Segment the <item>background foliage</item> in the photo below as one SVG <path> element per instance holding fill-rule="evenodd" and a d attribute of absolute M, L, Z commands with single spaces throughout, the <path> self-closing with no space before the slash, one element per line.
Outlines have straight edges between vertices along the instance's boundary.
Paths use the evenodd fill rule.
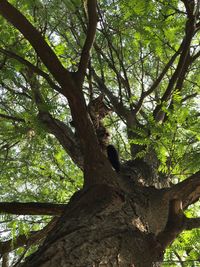
<path fill-rule="evenodd" d="M 74 192 L 82 186 L 82 172 L 74 164 L 53 135 L 49 134 L 38 118 L 38 108 L 33 99 L 33 93 L 28 75 L 27 66 L 21 62 L 13 55 L 5 51 L 10 51 L 27 60 L 44 71 L 47 71 L 30 45 L 18 31 L 0 17 L 0 130 L 0 173 L 1 185 L 0 189 L 1 201 L 40 202 L 66 203 Z M 144 0 L 140 1 L 132 0 L 100 0 L 99 5 L 99 16 L 98 29 L 90 63 L 90 67 L 84 85 L 85 96 L 88 102 L 91 94 L 97 95 L 101 86 L 97 78 L 91 81 L 91 73 L 100 77 L 106 87 L 129 111 L 139 102 L 142 93 L 150 88 L 170 59 L 179 48 L 184 35 L 186 18 L 184 7 L 181 1 Z M 134 138 L 127 138 L 127 123 L 113 112 L 104 123 L 109 127 L 113 142 L 120 151 L 122 161 L 131 158 L 130 149 L 131 144 L 146 145 L 135 157 L 143 157 L 147 152 L 149 148 L 154 148 L 160 161 L 159 171 L 164 175 L 171 176 L 171 181 L 175 183 L 198 170 L 200 164 L 199 123 L 199 114 L 200 62 L 197 56 L 185 76 L 185 81 L 182 88 L 177 88 L 170 100 L 165 102 L 162 109 L 167 113 L 167 120 L 161 125 L 155 119 L 152 113 L 166 89 L 179 59 L 176 58 L 157 88 L 144 99 L 141 111 L 137 115 L 138 126 L 128 130 L 134 134 Z M 22 12 L 43 35 L 54 50 L 64 66 L 71 70 L 76 71 L 85 37 L 86 27 L 86 15 L 83 2 L 76 0 L 68 1 L 50 0 L 36 0 L 32 1 L 9 1 Z M 166 260 L 164 266 L 200 266 L 200 234 L 198 229 L 182 234 L 166 252 Z M 23 216 L 1 215 L 1 241 L 13 238 L 20 234 L 27 234 L 31 231 L 41 229 L 49 220 L 48 216 Z M 43 108 L 52 114 L 56 118 L 64 122 L 70 127 L 71 117 L 68 104 L 63 97 L 54 91 L 43 77 L 37 76 L 39 89 L 44 101 Z M 191 49 L 191 55 L 199 55 L 200 36 L 198 32 L 192 42 Z M 193 205 L 186 215 L 199 215 L 199 205 Z M 22 254 L 22 249 L 18 249 L 12 256 L 15 262 L 17 254 Z M 112 106 L 111 102 L 107 99 L 107 106 Z"/>

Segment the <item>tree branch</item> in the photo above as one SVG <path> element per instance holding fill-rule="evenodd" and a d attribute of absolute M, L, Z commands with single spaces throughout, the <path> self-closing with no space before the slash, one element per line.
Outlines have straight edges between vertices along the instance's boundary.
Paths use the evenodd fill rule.
<path fill-rule="evenodd" d="M 99 90 L 107 96 L 111 102 L 117 114 L 124 119 L 127 120 L 127 116 L 129 112 L 129 110 L 124 107 L 123 103 L 119 102 L 118 98 L 107 88 L 105 84 L 102 80 L 96 73 L 94 69 L 92 67 L 92 74 L 99 87 Z"/>
<path fill-rule="evenodd" d="M 6 253 L 2 255 L 2 267 L 9 267 L 9 255 L 10 254 Z"/>
<path fill-rule="evenodd" d="M 168 220 L 164 230 L 160 233 L 158 234 L 157 239 L 163 248 L 165 248 L 183 231 L 185 219 L 185 216 L 182 209 L 182 201 L 178 199 L 172 199 L 169 203 L 169 207 Z"/>
<path fill-rule="evenodd" d="M 28 236 L 24 234 L 19 236 L 14 240 L 13 239 L 3 242 L 0 243 L 0 254 L 2 255 L 6 253 L 8 253 L 16 249 L 25 245 L 29 246 L 37 243 L 41 242 L 53 228 L 56 224 L 59 218 L 60 217 L 54 217 L 42 230 L 31 232 Z"/>
<path fill-rule="evenodd" d="M 113 58 L 111 59 L 108 58 L 102 50 L 97 44 L 96 42 L 94 45 L 95 51 L 96 49 L 97 54 L 100 54 L 103 58 L 105 62 L 107 62 L 108 65 L 113 71 L 115 73 L 118 80 L 118 84 L 120 80 L 121 83 L 122 81 L 123 86 L 129 91 L 129 88 L 130 90 L 128 83 L 127 85 L 127 80 L 123 78 L 123 77 L 120 73 L 120 71 L 118 71 L 113 60 Z M 127 92 L 129 93 L 127 94 L 131 94 L 131 92 Z"/>
<path fill-rule="evenodd" d="M 184 229 L 187 230 L 191 230 L 195 228 L 200 228 L 200 218 L 187 218 L 184 225 Z"/>
<path fill-rule="evenodd" d="M 82 86 L 86 72 L 86 69 L 88 64 L 90 53 L 95 37 L 97 22 L 97 12 L 96 7 L 97 9 L 97 4 L 96 0 L 86 0 L 87 4 L 88 22 L 88 27 L 86 39 L 82 50 L 81 57 L 78 70 L 78 73 L 80 81 L 79 81 Z"/>
<path fill-rule="evenodd" d="M 184 267 L 184 263 L 181 257 L 180 256 L 177 251 L 174 251 L 174 253 L 178 259 L 181 266 L 182 267 Z"/>
<path fill-rule="evenodd" d="M 7 57 L 5 56 L 3 60 L 0 64 L 0 70 L 4 68 L 2 67 L 4 67 L 6 63 Z"/>
<path fill-rule="evenodd" d="M 189 99 L 193 98 L 199 95 L 197 94 L 199 93 L 193 93 L 193 94 L 185 96 L 181 101 L 181 103 L 183 103 Z"/>
<path fill-rule="evenodd" d="M 39 112 L 38 118 L 46 127 L 48 132 L 54 135 L 68 154 L 74 162 L 79 168 L 83 170 L 83 154 L 81 153 L 80 146 L 79 146 L 75 137 L 72 131 L 66 124 L 59 120 L 54 118 L 53 117 L 49 112 L 45 111 L 41 112 Z"/>
<path fill-rule="evenodd" d="M 162 80 L 163 78 L 166 74 L 169 69 L 170 68 L 177 57 L 181 52 L 183 48 L 183 42 L 182 42 L 179 48 L 170 59 L 156 80 L 148 90 L 142 94 L 141 98 L 143 98 L 143 99 L 150 94 L 155 90 Z M 136 110 L 138 109 L 140 108 L 136 108 Z"/>
<path fill-rule="evenodd" d="M 110 39 L 111 36 L 110 33 L 108 24 L 105 22 L 104 18 L 101 13 L 100 9 L 98 7 L 98 14 L 100 19 L 99 20 L 101 24 L 99 31 L 102 33 L 105 38 L 107 42 L 110 54 L 110 61 L 104 54 L 104 57 L 110 66 L 114 71 L 116 74 L 119 86 L 119 91 L 121 91 L 121 82 L 127 92 L 129 99 L 131 96 L 131 91 L 130 84 L 128 78 L 126 69 L 124 65 L 123 48 L 122 42 L 122 38 L 120 33 L 119 31 L 120 41 L 121 48 L 117 50 Z M 124 75 L 122 77 L 119 70 L 118 72 L 115 66 L 115 62 L 114 57 L 115 59 L 117 58 L 122 69 Z M 103 49 L 99 48 L 97 44 L 95 44 L 95 47 L 97 51 L 98 51 L 103 55 L 101 50 Z M 114 55 L 113 56 L 113 51 L 116 54 Z"/>
<path fill-rule="evenodd" d="M 53 51 L 35 27 L 14 7 L 5 0 L 0 0 L 0 13 L 12 24 L 19 30 L 30 43 L 55 79 L 59 83 L 62 88 L 62 93 L 68 100 L 77 134 L 79 139 L 82 152 L 84 156 L 84 176 L 85 186 L 98 183 L 117 184 L 117 177 L 105 155 L 101 152 L 95 132 L 94 128 L 87 112 L 86 105 L 80 82 L 77 78 L 77 75 L 73 75 L 64 68 Z M 89 0 L 89 6 L 93 11 L 95 0 Z"/>
<path fill-rule="evenodd" d="M 29 77 L 29 81 L 31 86 L 31 89 L 33 93 L 33 97 L 39 112 L 38 115 L 39 120 L 45 125 L 48 132 L 54 135 L 63 147 L 68 154 L 79 168 L 83 169 L 83 156 L 80 149 L 80 146 L 71 129 L 66 124 L 59 120 L 54 118 L 46 108 L 46 104 L 41 94 L 40 93 L 38 80 L 36 78 L 32 73 L 28 73 Z"/>
<path fill-rule="evenodd" d="M 64 68 L 57 57 L 53 51 L 44 39 L 43 37 L 37 29 L 28 21 L 24 15 L 20 13 L 17 9 L 5 0 L 1 0 L 0 3 L 0 14 L 10 22 L 13 26 L 19 30 L 30 43 L 48 69 L 59 83 L 63 80 L 63 76 L 64 76 L 68 79 L 66 80 L 71 80 L 69 72 Z"/>
<path fill-rule="evenodd" d="M 19 83 L 15 80 L 14 82 L 16 86 L 13 88 L 12 88 L 3 82 L 1 82 L 1 87 L 4 88 L 8 91 L 15 95 L 17 95 L 21 97 L 26 97 L 27 99 L 31 99 L 32 101 L 32 97 L 25 92 L 28 89 L 25 86 L 20 83 Z M 21 88 L 22 88 L 23 91 L 21 92 L 15 90 L 17 86 Z"/>
<path fill-rule="evenodd" d="M 200 51 L 198 51 L 195 55 L 191 57 L 191 63 L 193 63 L 199 56 L 200 58 Z"/>
<path fill-rule="evenodd" d="M 175 185 L 170 189 L 168 193 L 170 198 L 177 198 L 182 200 L 183 209 L 185 209 L 190 205 L 196 202 L 200 197 L 200 171 L 199 171 L 188 178 L 181 182 Z"/>
<path fill-rule="evenodd" d="M 0 113 L 0 117 L 3 118 L 14 121 L 23 122 L 25 122 L 25 120 L 20 118 L 8 115 Z"/>
<path fill-rule="evenodd" d="M 23 203 L 15 202 L 0 202 L 0 212 L 11 214 L 20 215 L 47 215 L 56 216 L 54 215 L 60 216 L 63 212 L 66 206 L 65 204 L 44 203 L 42 203 L 36 202 L 38 203 L 32 202 Z"/>
<path fill-rule="evenodd" d="M 1 52 L 6 55 L 12 58 L 17 60 L 19 62 L 26 66 L 35 73 L 39 75 L 45 79 L 51 87 L 53 89 L 54 89 L 59 92 L 62 92 L 60 87 L 55 84 L 47 73 L 43 71 L 39 68 L 38 67 L 33 65 L 32 63 L 18 55 L 10 51 L 0 48 L 0 52 Z"/>
<path fill-rule="evenodd" d="M 162 108 L 162 103 L 169 100 L 172 94 L 175 84 L 176 84 L 177 89 L 180 90 L 182 89 L 177 87 L 178 86 L 182 85 L 182 76 L 180 75 L 185 75 L 186 72 L 190 64 L 188 64 L 188 57 L 190 57 L 189 52 L 190 45 L 192 40 L 192 38 L 195 32 L 195 23 L 194 18 L 189 17 L 186 23 L 185 30 L 185 36 L 183 39 L 181 46 L 183 46 L 181 55 L 180 56 L 177 66 L 170 80 L 167 88 L 161 99 L 161 104 L 158 104 L 155 109 L 153 113 L 155 118 L 159 117 L 159 114 Z"/>
<path fill-rule="evenodd" d="M 195 4 L 194 0 L 186 1 L 188 0 L 182 0 L 183 4 L 184 3 L 188 17 L 192 17 L 193 16 L 193 12 L 194 10 Z"/>

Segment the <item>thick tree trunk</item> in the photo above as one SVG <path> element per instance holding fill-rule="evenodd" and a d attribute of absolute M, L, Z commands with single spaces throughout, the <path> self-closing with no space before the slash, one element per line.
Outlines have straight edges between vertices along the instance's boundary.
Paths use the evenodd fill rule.
<path fill-rule="evenodd" d="M 30 267 L 41 266 L 45 267 L 66 266 L 84 267 L 103 266 L 121 266 L 119 267 L 132 266 L 139 267 L 160 266 L 163 258 L 164 248 L 157 237 L 164 230 L 168 220 L 168 210 L 169 202 L 167 189 L 160 190 L 153 187 L 144 187 L 130 177 L 119 174 L 119 188 L 103 184 L 98 184 L 75 193 L 67 207 L 62 217 L 48 237 L 42 247 L 23 264 L 23 267 Z"/>

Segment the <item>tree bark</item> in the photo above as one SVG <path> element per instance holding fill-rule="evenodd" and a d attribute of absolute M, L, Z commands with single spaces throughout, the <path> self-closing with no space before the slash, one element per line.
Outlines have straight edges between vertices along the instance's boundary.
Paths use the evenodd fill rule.
<path fill-rule="evenodd" d="M 52 231 L 48 236 L 42 247 L 34 254 L 21 266 L 26 267 L 77 266 L 75 267 L 112 266 L 126 267 L 131 266 L 140 267 L 161 266 L 165 249 L 182 231 L 199 226 L 200 219 L 193 220 L 187 219 L 183 213 L 182 206 L 191 194 L 193 190 L 193 195 L 199 196 L 199 190 L 194 190 L 194 183 L 198 189 L 200 185 L 199 172 L 183 182 L 170 188 L 157 189 L 151 186 L 144 186 L 137 180 L 138 176 L 127 176 L 124 169 L 118 174 L 118 187 L 104 184 L 98 184 L 79 191 L 74 194 L 60 219 Z M 183 187 L 187 185 L 187 190 Z"/>
<path fill-rule="evenodd" d="M 120 189 L 104 185 L 96 185 L 87 190 L 76 193 L 71 200 L 59 222 L 46 240 L 43 246 L 36 254 L 31 256 L 22 266 L 49 266 L 74 266 L 78 267 L 89 266 L 151 266 L 160 266 L 163 255 L 163 249 L 160 243 L 156 239 L 156 231 L 165 227 L 167 216 L 164 211 L 162 214 L 157 210 L 165 210 L 165 201 L 161 199 L 163 194 L 153 188 L 149 189 L 140 187 L 131 188 L 126 193 Z M 154 205 L 150 206 L 152 201 L 154 201 Z M 149 226 L 147 223 L 147 218 L 149 221 Z M 155 218 L 157 213 L 157 221 Z"/>

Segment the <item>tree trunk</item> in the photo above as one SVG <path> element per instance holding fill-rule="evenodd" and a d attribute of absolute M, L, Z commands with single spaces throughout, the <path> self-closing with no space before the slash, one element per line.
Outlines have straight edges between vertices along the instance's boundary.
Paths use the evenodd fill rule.
<path fill-rule="evenodd" d="M 148 187 L 144 186 L 137 181 L 139 176 L 142 180 L 142 175 L 129 176 L 126 174 L 128 170 L 133 172 L 130 167 L 131 163 L 129 163 L 129 168 L 124 167 L 119 175 L 119 188 L 103 184 L 97 184 L 75 193 L 67 206 L 63 215 L 40 249 L 34 255 L 30 256 L 22 266 L 25 267 L 46 266 L 50 267 L 61 266 L 91 267 L 96 266 L 117 266 L 124 267 L 133 266 L 138 267 L 161 266 L 164 252 L 164 245 L 159 240 L 159 234 L 164 230 L 168 220 L 168 209 L 169 205 L 168 190 L 164 189 L 160 190 L 150 186 Z M 138 170 L 141 169 L 138 162 Z"/>

